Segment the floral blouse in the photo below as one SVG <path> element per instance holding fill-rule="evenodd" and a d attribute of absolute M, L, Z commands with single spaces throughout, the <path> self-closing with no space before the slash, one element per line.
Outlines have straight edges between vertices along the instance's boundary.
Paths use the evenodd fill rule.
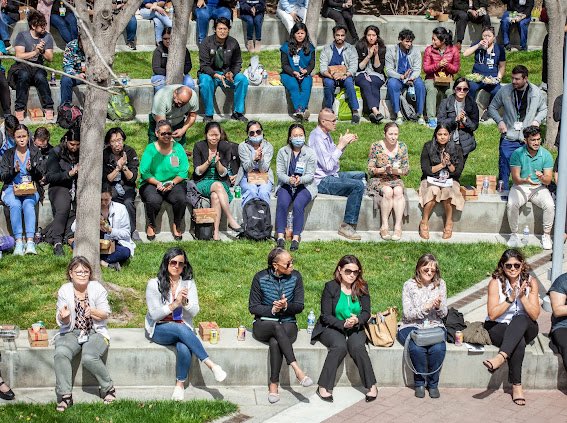
<path fill-rule="evenodd" d="M 424 323 L 427 319 L 430 327 L 440 326 L 444 326 L 442 319 L 447 315 L 447 305 L 446 286 L 445 281 L 441 279 L 438 287 L 434 287 L 432 283 L 427 286 L 419 287 L 416 281 L 412 278 L 404 283 L 402 295 L 403 311 L 402 322 L 399 328 L 412 327 L 424 328 Z M 439 309 L 432 309 L 427 312 L 425 311 L 426 305 L 434 300 L 441 295 L 441 304 Z"/>
<path fill-rule="evenodd" d="M 375 176 L 373 171 L 377 168 L 383 168 L 390 164 L 392 168 L 396 168 L 400 169 L 402 174 L 406 174 L 409 170 L 409 157 L 407 145 L 400 141 L 395 152 L 392 156 L 387 149 L 383 141 L 377 141 L 371 145 L 368 157 L 368 172 L 370 177 L 378 178 L 384 181 L 392 181 L 401 179 L 401 175 L 385 174 L 387 173 L 381 174 Z"/>

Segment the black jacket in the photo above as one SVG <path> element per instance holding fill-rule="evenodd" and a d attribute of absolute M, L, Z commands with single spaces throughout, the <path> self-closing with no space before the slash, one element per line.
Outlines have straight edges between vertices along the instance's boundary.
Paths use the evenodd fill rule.
<path fill-rule="evenodd" d="M 321 15 L 324 17 L 328 17 L 328 11 L 330 8 L 341 12 L 344 11 L 348 11 L 352 13 L 353 11 L 353 6 L 352 6 L 348 8 L 343 8 L 342 5 L 347 2 L 345 1 L 347 0 L 325 0 L 322 7 Z"/>
<path fill-rule="evenodd" d="M 563 93 L 555 99 L 553 107 L 553 117 L 554 121 L 559 122 L 558 132 L 556 137 L 555 144 L 556 147 L 559 148 L 560 142 L 561 121 L 562 109 Z"/>
<path fill-rule="evenodd" d="M 163 42 L 160 42 L 155 50 L 154 50 L 152 58 L 152 70 L 154 75 L 161 75 L 165 76 L 166 72 L 168 56 L 168 52 L 163 45 Z M 191 56 L 187 48 L 186 50 L 184 68 L 184 74 L 188 74 L 192 68 Z"/>
<path fill-rule="evenodd" d="M 18 174 L 19 173 L 15 171 L 14 162 L 16 147 L 12 147 L 4 153 L 0 162 L 0 180 L 4 183 L 2 190 L 3 191 L 10 185 Z M 42 185 L 39 183 L 44 176 L 41 170 L 41 151 L 32 145 L 29 146 L 30 154 L 30 158 L 31 166 L 30 175 L 33 181 L 36 182 L 36 187 L 40 196 L 42 200 L 44 192 Z"/>
<path fill-rule="evenodd" d="M 48 143 L 45 148 L 39 149 L 41 155 L 39 161 L 38 166 L 43 176 L 45 176 L 47 168 L 47 162 L 49 155 L 49 154 L 54 147 L 50 144 Z"/>
<path fill-rule="evenodd" d="M 455 10 L 467 12 L 470 9 L 469 4 L 469 0 L 453 0 L 453 3 L 452 10 Z M 473 0 L 473 5 L 472 10 L 477 10 L 481 8 L 483 8 L 487 9 L 488 7 L 488 0 Z"/>
<path fill-rule="evenodd" d="M 339 320 L 335 315 L 335 310 L 339 300 L 341 292 L 340 284 L 334 280 L 326 282 L 321 299 L 321 314 L 313 331 L 310 343 L 314 344 L 326 327 L 332 328 L 342 333 L 346 333 L 344 326 L 344 320 Z M 361 307 L 361 312 L 358 316 L 359 321 L 357 326 L 353 327 L 354 330 L 363 330 L 371 315 L 371 301 L 369 295 L 363 295 L 358 297 Z"/>
<path fill-rule="evenodd" d="M 131 147 L 127 145 L 123 145 L 123 150 L 126 154 L 127 160 L 127 168 L 134 174 L 130 180 L 126 179 L 123 172 L 121 172 L 122 179 L 121 182 L 124 185 L 134 187 L 136 186 L 136 180 L 138 175 L 139 161 L 135 150 Z M 107 176 L 113 172 L 116 167 L 116 160 L 114 155 L 110 146 L 107 146 L 103 152 L 103 182 L 109 183 Z"/>
<path fill-rule="evenodd" d="M 216 50 L 219 45 L 216 41 L 216 36 L 214 34 L 205 38 L 199 47 L 199 56 L 200 66 L 199 73 L 203 73 L 212 76 L 219 71 L 225 73 L 230 71 L 235 75 L 241 71 L 242 63 L 242 59 L 241 50 L 238 41 L 229 35 L 225 41 L 224 49 L 224 65 L 222 69 L 216 69 L 214 65 L 214 61 Z"/>
<path fill-rule="evenodd" d="M 425 180 L 428 176 L 433 177 L 439 177 L 440 171 L 433 173 L 431 168 L 441 163 L 440 155 L 435 147 L 436 141 L 432 140 L 433 141 L 426 142 L 423 147 L 420 160 L 422 172 L 421 180 Z M 445 170 L 449 171 L 449 177 L 458 182 L 464 167 L 463 152 L 461 146 L 449 141 L 446 148 L 451 157 L 451 163 L 453 163 L 455 167 L 455 172 L 450 172 L 448 168 Z"/>
<path fill-rule="evenodd" d="M 459 128 L 456 121 L 456 112 L 454 104 L 455 100 L 454 93 L 441 102 L 437 113 L 438 123 L 448 125 L 451 131 L 456 131 L 458 127 L 459 134 L 459 144 L 461 145 L 464 155 L 468 154 L 476 148 L 476 141 L 474 137 L 474 131 L 478 128 L 479 122 L 479 114 L 478 107 L 473 99 L 468 94 L 465 100 L 465 105 L 464 110 L 466 114 L 467 118 L 463 128 Z"/>
<path fill-rule="evenodd" d="M 193 154 L 193 166 L 194 170 L 192 178 L 195 182 L 201 181 L 206 173 L 206 171 L 201 175 L 197 175 L 195 172 L 196 168 L 204 163 L 208 160 L 209 150 L 207 140 L 199 141 L 194 145 Z M 224 141 L 220 141 L 216 150 L 219 152 L 220 160 L 223 166 L 228 167 L 231 161 L 232 155 L 232 150 L 231 143 Z M 228 173 L 222 177 L 215 171 L 217 180 L 222 181 L 228 181 Z"/>
<path fill-rule="evenodd" d="M 506 5 L 509 12 L 513 12 L 513 11 L 527 15 L 525 16 L 527 17 L 531 17 L 533 6 L 534 8 L 534 0 L 526 0 L 526 4 L 522 6 L 519 4 L 519 0 L 503 0 Z"/>
<path fill-rule="evenodd" d="M 69 172 L 78 161 L 78 156 L 77 161 L 69 154 L 68 150 L 61 145 L 59 145 L 51 150 L 47 162 L 47 168 L 45 177 L 47 182 L 51 186 L 59 186 L 71 189 L 73 184 L 73 181 L 77 179 L 77 175 L 69 176 Z"/>
<path fill-rule="evenodd" d="M 380 66 L 376 67 L 373 65 L 374 60 L 372 58 L 370 62 L 374 71 L 380 74 L 384 74 L 385 57 L 386 51 L 386 45 L 378 48 L 378 53 L 380 61 Z M 360 63 L 367 57 L 368 53 L 368 49 L 364 43 L 357 42 L 355 46 L 358 54 L 358 65 L 359 63 L 358 71 L 362 73 L 365 69 L 360 69 Z"/>

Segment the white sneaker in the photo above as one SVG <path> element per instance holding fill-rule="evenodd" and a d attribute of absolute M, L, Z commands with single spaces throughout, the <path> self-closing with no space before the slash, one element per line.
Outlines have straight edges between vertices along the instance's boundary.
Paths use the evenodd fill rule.
<path fill-rule="evenodd" d="M 424 118 L 422 117 L 424 116 L 420 116 L 418 120 L 418 124 L 420 125 L 424 125 L 427 126 L 427 124 Z"/>
<path fill-rule="evenodd" d="M 214 365 L 211 369 L 217 382 L 222 382 L 226 379 L 227 375 L 227 373 L 222 369 L 220 365 Z"/>
<path fill-rule="evenodd" d="M 185 392 L 184 388 L 183 388 L 179 386 L 175 386 L 171 399 L 174 401 L 183 401 L 184 399 L 184 392 Z"/>
<path fill-rule="evenodd" d="M 541 240 L 543 250 L 551 250 L 553 246 L 551 236 L 548 234 L 546 234 L 544 233 Z"/>
<path fill-rule="evenodd" d="M 507 246 L 511 248 L 517 248 L 521 246 L 520 238 L 519 238 L 518 234 L 514 233 L 512 233 L 507 243 Z"/>

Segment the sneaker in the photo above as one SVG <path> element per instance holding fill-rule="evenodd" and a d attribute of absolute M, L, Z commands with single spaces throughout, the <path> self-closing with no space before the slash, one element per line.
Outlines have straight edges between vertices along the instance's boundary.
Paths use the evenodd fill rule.
<path fill-rule="evenodd" d="M 544 233 L 542 237 L 541 244 L 542 242 L 542 248 L 545 250 L 551 250 L 553 246 L 552 241 L 550 234 L 546 234 Z"/>
<path fill-rule="evenodd" d="M 205 115 L 203 118 L 203 122 L 206 123 L 213 122 L 213 116 L 211 116 Z"/>
<path fill-rule="evenodd" d="M 248 119 L 241 113 L 237 112 L 233 112 L 231 116 L 231 119 L 243 122 L 248 122 Z"/>
<path fill-rule="evenodd" d="M 304 121 L 308 121 L 310 116 L 310 113 L 308 109 L 305 109 L 303 113 L 303 119 Z"/>
<path fill-rule="evenodd" d="M 276 243 L 276 247 L 279 248 L 285 248 L 285 242 L 284 238 L 278 238 Z"/>
<path fill-rule="evenodd" d="M 369 118 L 370 122 L 374 124 L 379 124 L 384 118 L 384 116 L 380 113 L 376 114 L 372 113 L 370 113 Z"/>
<path fill-rule="evenodd" d="M 183 401 L 184 399 L 184 394 L 185 390 L 181 387 L 179 386 L 175 386 L 171 399 L 174 401 Z"/>
<path fill-rule="evenodd" d="M 303 111 L 299 108 L 294 112 L 293 117 L 300 122 L 303 120 Z"/>
<path fill-rule="evenodd" d="M 63 247 L 61 243 L 56 243 L 53 250 L 54 251 L 54 255 L 59 256 L 63 256 L 64 254 L 64 252 Z"/>
<path fill-rule="evenodd" d="M 227 373 L 222 369 L 220 365 L 214 365 L 211 369 L 217 382 L 221 382 L 225 380 L 227 376 Z"/>
<path fill-rule="evenodd" d="M 291 242 L 290 251 L 297 251 L 299 248 L 299 241 L 295 240 L 294 240 Z"/>
<path fill-rule="evenodd" d="M 13 255 L 22 256 L 24 255 L 24 245 L 22 241 L 16 241 L 15 247 L 13 251 Z"/>
<path fill-rule="evenodd" d="M 485 122 L 489 120 L 490 118 L 490 116 L 488 112 L 488 109 L 486 109 L 483 113 L 480 119 L 480 122 Z"/>
<path fill-rule="evenodd" d="M 428 124 L 429 128 L 434 129 L 437 127 L 437 118 L 429 118 Z"/>
<path fill-rule="evenodd" d="M 26 255 L 29 254 L 37 255 L 35 243 L 32 241 L 28 241 L 26 244 L 26 248 L 25 253 Z"/>
<path fill-rule="evenodd" d="M 427 125 L 423 117 L 424 116 L 420 116 L 418 120 L 418 124 L 421 125 L 425 125 L 423 126 Z"/>
<path fill-rule="evenodd" d="M 355 240 L 361 240 L 361 236 L 357 233 L 353 226 L 350 225 L 345 223 L 342 223 L 338 231 L 338 234 L 348 239 Z"/>
<path fill-rule="evenodd" d="M 354 124 L 359 124 L 360 122 L 360 115 L 358 113 L 354 113 L 352 114 L 351 123 Z"/>
<path fill-rule="evenodd" d="M 521 242 L 519 237 L 517 233 L 512 233 L 507 243 L 507 246 L 511 248 L 517 248 L 521 246 Z"/>
<path fill-rule="evenodd" d="M 130 41 L 126 43 L 126 46 L 131 50 L 137 50 L 136 44 L 135 41 Z"/>
<path fill-rule="evenodd" d="M 108 266 L 108 268 L 113 269 L 115 271 L 119 272 L 121 271 L 121 267 L 120 263 L 109 263 Z"/>
<path fill-rule="evenodd" d="M 404 119 L 402 114 L 400 113 L 402 112 L 398 112 L 397 117 L 395 121 L 396 124 L 398 125 L 402 125 L 404 123 Z"/>

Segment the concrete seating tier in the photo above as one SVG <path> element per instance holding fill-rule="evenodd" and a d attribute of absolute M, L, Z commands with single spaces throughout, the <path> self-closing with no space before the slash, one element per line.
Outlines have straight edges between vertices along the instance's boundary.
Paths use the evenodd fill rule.
<path fill-rule="evenodd" d="M 506 215 L 506 202 L 501 199 L 500 195 L 491 194 L 482 196 L 476 201 L 467 201 L 463 211 L 455 211 L 453 216 L 454 222 L 453 232 L 508 234 L 510 231 Z M 347 198 L 320 194 L 307 209 L 305 231 L 325 231 L 337 229 L 342 221 Z M 379 212 L 375 213 L 373 209 L 373 199 L 369 197 L 364 197 L 357 227 L 358 231 L 378 231 L 380 224 Z M 521 209 L 520 223 L 522 228 L 527 224 L 532 234 L 543 234 L 542 221 L 542 211 L 529 203 Z M 421 212 L 416 191 L 408 188 L 407 192 L 409 203 L 409 215 L 403 226 L 403 231 L 417 231 L 419 222 L 421 218 Z M 159 232 L 170 232 L 173 219 L 173 213 L 170 205 L 165 202 L 157 218 L 156 225 Z M 52 209 L 47 197 L 43 204 L 39 206 L 39 226 L 44 228 L 52 219 Z M 430 230 L 435 232 L 443 230 L 443 209 L 441 205 L 437 205 L 430 219 Z M 144 232 L 146 221 L 144 207 L 138 196 L 136 203 L 137 217 L 137 231 Z M 237 220 L 241 221 L 242 217 L 241 199 L 234 199 L 230 206 L 233 214 Z M 185 215 L 185 230 L 189 230 L 191 223 L 191 213 L 188 209 Z M 271 215 L 274 222 L 277 201 L 274 196 L 271 201 Z M 0 213 L 0 229 L 6 230 L 7 226 L 3 213 Z M 224 216 L 221 225 L 221 230 L 228 230 Z"/>
<path fill-rule="evenodd" d="M 112 329 L 110 347 L 106 361 L 115 386 L 174 386 L 176 357 L 175 348 L 162 346 L 149 342 L 145 337 L 143 329 Z M 220 341 L 217 345 L 204 344 L 212 359 L 226 370 L 228 377 L 221 385 L 238 386 L 259 386 L 268 384 L 268 345 L 255 341 L 248 331 L 245 342 L 236 341 L 236 328 L 224 329 L 220 329 Z M 32 388 L 53 387 L 55 383 L 53 364 L 54 347 L 31 348 L 24 332 L 3 354 L 1 366 L 2 374 L 12 388 Z M 507 365 L 492 375 L 483 367 L 482 361 L 496 354 L 498 348 L 487 346 L 484 353 L 469 353 L 466 347 L 458 347 L 447 343 L 447 354 L 440 377 L 441 388 L 497 388 L 502 384 L 507 385 Z M 548 338 L 540 333 L 531 346 L 527 346 L 523 366 L 522 385 L 528 389 L 561 389 L 567 387 L 567 377 L 560 356 L 553 354 L 548 345 Z M 403 364 L 403 346 L 396 342 L 392 348 L 369 347 L 370 356 L 379 386 L 404 386 L 413 382 L 412 374 Z M 310 376 L 316 380 L 322 368 L 327 352 L 326 348 L 319 343 L 310 346 L 309 335 L 301 329 L 293 348 L 298 361 Z M 189 380 L 194 386 L 218 386 L 211 372 L 194 358 L 191 366 Z M 357 369 L 349 356 L 337 373 L 337 385 L 342 386 L 361 386 Z M 76 360 L 75 386 L 97 386 L 95 380 Z M 298 386 L 292 370 L 286 366 L 285 361 L 281 371 L 281 383 L 285 385 Z M 52 337 L 56 331 L 49 331 Z"/>
<path fill-rule="evenodd" d="M 368 15 L 355 15 L 354 20 L 359 36 L 362 36 L 364 30 L 369 24 L 377 25 L 381 32 L 381 36 L 387 45 L 397 43 L 397 38 L 400 31 L 405 28 L 411 29 L 416 35 L 415 44 L 423 48 L 430 43 L 432 31 L 436 26 L 444 26 L 454 31 L 455 25 L 452 19 L 446 22 L 428 21 L 422 16 L 392 15 L 383 15 L 379 17 Z M 274 15 L 269 15 L 264 18 L 262 44 L 268 49 L 277 49 L 289 38 L 282 23 Z M 155 40 L 153 22 L 138 18 L 137 45 L 140 50 L 153 50 L 155 46 Z M 529 27 L 528 42 L 529 49 L 541 49 L 546 30 L 544 24 L 539 22 L 532 22 Z M 323 45 L 332 41 L 332 29 L 335 24 L 331 18 L 319 18 L 318 45 Z M 240 19 L 235 19 L 231 33 L 244 48 L 246 27 Z M 464 41 L 465 45 L 480 39 L 481 25 L 473 24 L 466 33 Z M 197 49 L 196 38 L 196 23 L 192 20 L 189 25 L 188 46 L 192 50 Z M 13 44 L 17 33 L 27 28 L 27 22 L 20 21 L 16 25 L 11 40 Z M 58 50 L 66 46 L 55 29 L 54 35 Z M 118 43 L 118 50 L 128 50 L 124 36 L 120 36 Z M 511 41 L 513 45 L 519 45 L 519 36 L 517 30 L 512 30 Z M 497 17 L 492 17 L 492 24 L 498 32 L 501 22 Z M 501 34 L 498 38 L 501 42 Z"/>

